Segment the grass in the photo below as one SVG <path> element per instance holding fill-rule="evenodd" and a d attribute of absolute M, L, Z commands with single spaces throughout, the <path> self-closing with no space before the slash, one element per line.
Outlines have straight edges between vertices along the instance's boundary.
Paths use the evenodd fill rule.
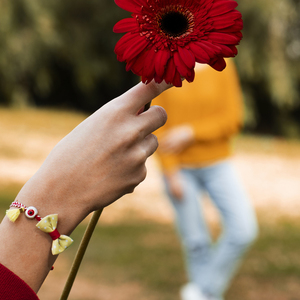
<path fill-rule="evenodd" d="M 116 224 L 102 224 L 97 228 L 85 257 L 84 261 L 78 277 L 84 278 L 96 286 L 100 283 L 121 288 L 124 283 L 138 283 L 142 288 L 143 293 L 149 297 L 145 299 L 170 300 L 179 300 L 178 289 L 186 280 L 182 258 L 181 247 L 178 241 L 173 225 L 146 221 L 141 219 L 133 221 L 125 220 Z M 275 299 L 279 300 L 292 299 L 297 300 L 300 293 L 300 261 L 299 248 L 300 220 L 282 219 L 274 223 L 266 223 L 260 219 L 261 229 L 259 238 L 247 255 L 226 296 L 227 300 L 240 300 Z M 79 240 L 83 233 L 84 227 L 80 226 L 72 236 L 75 240 Z M 71 300 L 86 300 L 83 298 L 79 298 L 72 294 Z M 76 247 L 71 247 L 70 252 L 75 253 Z M 111 299 L 105 297 L 92 299 Z M 124 296 L 118 299 L 129 299 Z"/>
<path fill-rule="evenodd" d="M 185 280 L 179 243 L 176 235 L 172 226 L 149 222 L 141 221 L 137 223 L 125 222 L 111 225 L 103 224 L 99 227 L 95 233 L 89 250 L 86 255 L 84 264 L 81 271 L 83 276 L 96 283 L 101 279 L 110 284 L 118 286 L 122 281 L 137 282 L 146 289 L 147 294 L 161 295 L 161 299 L 171 300 L 176 294 L 178 286 Z M 74 235 L 75 238 L 78 233 L 78 239 L 82 234 L 82 228 L 78 228 Z M 98 279 L 95 274 L 99 275 Z"/>
<path fill-rule="evenodd" d="M 269 223 L 260 218 L 260 235 L 254 246 L 248 254 L 244 262 L 227 295 L 227 299 L 235 300 L 242 299 L 248 300 L 253 299 L 274 299 L 283 300 L 287 299 L 294 300 L 299 299 L 300 289 L 299 283 L 300 281 L 300 256 L 298 251 L 300 244 L 300 220 L 291 218 L 283 218 L 274 223 Z"/>

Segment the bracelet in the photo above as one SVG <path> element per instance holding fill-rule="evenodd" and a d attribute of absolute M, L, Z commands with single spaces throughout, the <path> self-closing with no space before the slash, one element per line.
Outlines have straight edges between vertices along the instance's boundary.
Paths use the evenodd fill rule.
<path fill-rule="evenodd" d="M 30 219 L 34 219 L 35 218 L 38 222 L 36 225 L 37 228 L 44 232 L 49 234 L 53 241 L 51 250 L 53 255 L 57 255 L 61 253 L 70 246 L 74 242 L 71 238 L 65 235 L 61 235 L 57 230 L 58 216 L 57 214 L 52 214 L 42 218 L 38 215 L 38 211 L 35 207 L 31 206 L 27 207 L 18 201 L 14 201 L 10 206 L 10 209 L 5 212 L 10 221 L 15 222 L 18 218 L 21 213 L 25 211 L 25 216 Z"/>

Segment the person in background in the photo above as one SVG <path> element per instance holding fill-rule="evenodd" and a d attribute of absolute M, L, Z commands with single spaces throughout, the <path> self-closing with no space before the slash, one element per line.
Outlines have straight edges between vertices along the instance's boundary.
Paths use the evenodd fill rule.
<path fill-rule="evenodd" d="M 80 124 L 55 146 L 39 170 L 23 187 L 12 204 L 0 226 L 0 300 L 38 300 L 36 294 L 45 279 L 57 257 L 54 253 L 58 247 L 61 252 L 71 243 L 70 238 L 64 235 L 69 235 L 83 219 L 93 211 L 100 209 L 112 203 L 125 194 L 131 192 L 146 176 L 145 162 L 158 146 L 156 137 L 151 133 L 166 122 L 167 115 L 163 108 L 158 106 L 153 106 L 143 113 L 144 106 L 160 93 L 170 86 L 163 83 L 159 85 L 152 82 L 147 85 L 141 83 L 131 89 L 124 94 L 106 104 Z M 56 229 L 55 218 L 56 213 L 59 221 Z M 40 214 L 43 218 L 38 224 L 34 218 L 40 219 Z M 61 238 L 61 243 L 53 243 Z"/>
<path fill-rule="evenodd" d="M 185 252 L 189 282 L 180 291 L 182 300 L 219 300 L 224 299 L 224 295 L 245 252 L 257 237 L 258 228 L 255 213 L 230 160 L 231 152 L 231 138 L 239 132 L 242 126 L 242 94 L 235 66 L 232 60 L 228 60 L 226 69 L 222 72 L 217 72 L 206 65 L 198 64 L 195 69 L 196 75 L 194 83 L 183 82 L 183 87 L 178 89 L 171 89 L 158 97 L 152 102 L 164 107 L 168 114 L 168 122 L 157 131 L 159 143 L 157 154 L 164 176 L 167 193 L 175 210 L 178 229 Z M 206 192 L 221 215 L 222 233 L 215 244 L 212 241 L 204 216 L 201 200 Z"/>

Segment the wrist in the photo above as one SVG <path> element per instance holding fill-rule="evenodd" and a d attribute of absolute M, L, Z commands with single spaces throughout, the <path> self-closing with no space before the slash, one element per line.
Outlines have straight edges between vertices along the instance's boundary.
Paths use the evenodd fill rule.
<path fill-rule="evenodd" d="M 58 254 L 62 252 L 60 245 L 66 248 L 61 238 L 65 241 L 67 237 L 61 237 L 61 235 L 69 236 L 86 215 L 80 209 L 79 205 L 68 206 L 69 202 L 57 197 L 58 193 L 49 181 L 44 181 L 40 176 L 33 176 L 24 186 L 16 197 L 18 203 L 14 203 L 12 209 L 18 208 L 20 204 L 27 209 L 31 206 L 35 207 L 38 212 L 39 217 L 32 219 L 26 217 L 26 210 L 21 212 L 15 222 L 11 222 L 7 217 L 1 222 L 0 233 L 3 242 L 0 246 L 0 262 L 27 283 L 36 293 L 56 260 Z M 46 231 L 38 227 L 39 218 L 43 221 L 53 214 L 55 218 L 55 225 L 45 224 L 54 230 Z M 54 253 L 53 250 L 57 248 L 57 241 L 61 252 Z M 69 240 L 67 247 L 73 242 Z"/>
<path fill-rule="evenodd" d="M 60 184 L 56 184 L 51 178 L 51 176 L 47 176 L 47 180 L 43 179 L 43 175 L 36 174 L 25 184 L 18 194 L 16 198 L 17 201 L 28 207 L 32 206 L 37 209 L 40 216 L 44 217 L 51 214 L 58 214 L 58 230 L 63 234 L 70 235 L 72 232 L 85 217 L 90 213 L 80 205 L 80 201 L 76 201 L 75 196 L 71 193 L 63 192 Z"/>

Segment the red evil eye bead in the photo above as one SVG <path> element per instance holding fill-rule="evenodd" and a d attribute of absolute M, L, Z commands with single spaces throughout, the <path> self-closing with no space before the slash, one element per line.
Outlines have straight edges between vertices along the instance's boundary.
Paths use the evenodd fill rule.
<path fill-rule="evenodd" d="M 29 219 L 33 219 L 38 213 L 37 209 L 35 207 L 31 206 L 27 208 L 25 212 L 26 217 L 31 218 Z"/>

